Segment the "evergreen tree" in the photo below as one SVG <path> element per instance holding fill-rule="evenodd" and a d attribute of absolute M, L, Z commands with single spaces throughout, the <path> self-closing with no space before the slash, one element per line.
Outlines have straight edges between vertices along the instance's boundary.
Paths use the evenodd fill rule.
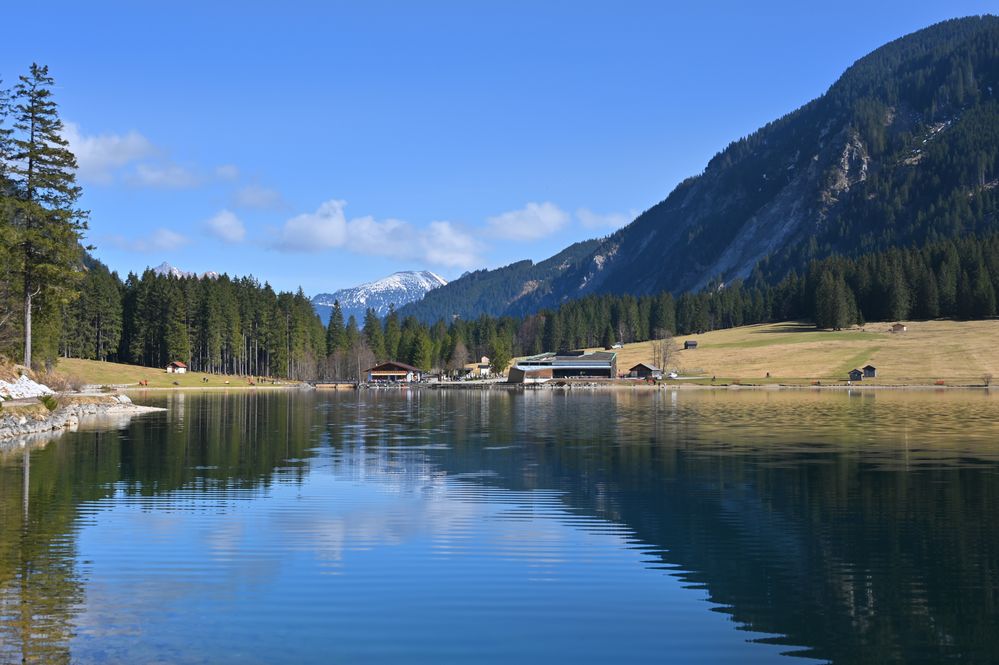
<path fill-rule="evenodd" d="M 367 345 L 376 359 L 382 360 L 387 359 L 385 347 L 385 339 L 382 328 L 382 323 L 376 312 L 373 308 L 368 308 L 365 313 L 363 331 Z"/>
<path fill-rule="evenodd" d="M 63 127 L 50 91 L 54 83 L 46 67 L 32 64 L 28 75 L 20 77 L 14 93 L 16 103 L 14 127 L 17 131 L 11 139 L 12 154 L 9 169 L 13 184 L 14 263 L 23 301 L 23 362 L 27 367 L 32 364 L 33 321 L 36 299 L 51 306 L 69 300 L 75 295 L 81 254 L 80 241 L 86 228 L 85 213 L 74 206 L 81 193 L 75 181 L 76 161 L 61 133 Z"/>
<path fill-rule="evenodd" d="M 512 353 L 509 342 L 505 338 L 497 337 L 491 346 L 490 355 L 490 366 L 492 371 L 496 374 L 503 374 L 506 370 L 512 359 Z"/>
<path fill-rule="evenodd" d="M 557 352 L 563 349 L 563 336 L 558 314 L 554 312 L 546 312 L 542 343 L 546 352 Z"/>
<path fill-rule="evenodd" d="M 384 342 L 386 359 L 389 360 L 397 359 L 404 351 L 400 346 L 401 338 L 402 334 L 399 322 L 399 318 L 393 306 L 390 306 L 389 312 L 385 319 L 384 328 Z"/>
<path fill-rule="evenodd" d="M 338 300 L 335 300 L 328 325 L 326 331 L 326 354 L 328 357 L 344 347 L 345 337 L 345 325 L 342 310 Z"/>

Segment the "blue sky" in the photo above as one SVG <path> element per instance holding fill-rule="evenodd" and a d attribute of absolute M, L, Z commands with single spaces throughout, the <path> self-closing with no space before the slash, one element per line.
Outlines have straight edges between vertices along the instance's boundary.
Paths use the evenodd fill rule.
<path fill-rule="evenodd" d="M 303 287 L 310 296 L 405 269 L 430 269 L 450 279 L 469 269 L 500 266 L 522 258 L 544 259 L 573 241 L 605 235 L 661 199 L 732 141 L 821 94 L 849 64 L 883 43 L 946 18 L 999 11 L 996 2 L 946 2 L 732 3 L 436 2 L 292 2 L 50 3 L 40 26 L 37 11 L 24 3 L 5 8 L 4 48 L 0 52 L 0 75 L 8 85 L 34 61 L 49 65 L 67 134 L 77 154 L 96 256 L 122 274 L 166 261 L 188 270 L 253 274 L 280 289 Z"/>

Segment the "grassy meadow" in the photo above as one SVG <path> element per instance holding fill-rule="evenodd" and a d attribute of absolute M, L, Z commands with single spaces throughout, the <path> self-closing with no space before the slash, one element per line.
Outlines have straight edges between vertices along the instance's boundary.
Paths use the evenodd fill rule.
<path fill-rule="evenodd" d="M 75 384 L 119 386 L 138 386 L 140 381 L 148 381 L 148 388 L 216 388 L 250 386 L 249 377 L 243 376 L 221 375 L 196 372 L 189 372 L 182 374 L 169 374 L 162 368 L 153 368 L 109 362 L 75 359 L 60 359 L 56 371 Z M 296 382 L 284 381 L 285 386 Z M 273 385 L 268 381 L 259 385 Z"/>
<path fill-rule="evenodd" d="M 993 374 L 999 382 L 999 320 L 969 321 L 938 321 L 904 322 L 908 329 L 905 333 L 890 333 L 890 323 L 873 323 L 843 331 L 817 330 L 809 323 L 789 322 L 748 326 L 674 338 L 679 348 L 673 362 L 682 375 L 704 377 L 695 382 L 710 383 L 713 376 L 717 383 L 779 383 L 846 382 L 849 370 L 871 364 L 877 367 L 879 378 L 863 382 L 887 385 L 933 385 L 940 381 L 955 385 L 981 385 L 985 374 Z M 622 373 L 638 363 L 652 361 L 652 341 L 626 345 L 618 351 L 618 368 Z M 698 349 L 681 350 L 685 340 L 697 340 Z"/>

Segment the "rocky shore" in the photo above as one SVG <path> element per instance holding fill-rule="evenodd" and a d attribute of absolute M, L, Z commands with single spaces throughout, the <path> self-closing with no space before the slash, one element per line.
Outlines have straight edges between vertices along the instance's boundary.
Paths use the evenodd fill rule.
<path fill-rule="evenodd" d="M 72 430 L 78 427 L 82 420 L 107 416 L 137 415 L 164 409 L 135 405 L 127 395 L 100 395 L 57 399 L 58 406 L 53 410 L 40 403 L 5 403 L 0 411 L 0 442 L 7 441 L 20 437 L 68 429 Z"/>

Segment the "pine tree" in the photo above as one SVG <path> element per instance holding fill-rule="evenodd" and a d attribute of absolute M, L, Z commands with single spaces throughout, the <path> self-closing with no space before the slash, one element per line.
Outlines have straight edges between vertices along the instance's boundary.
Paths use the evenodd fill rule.
<path fill-rule="evenodd" d="M 543 331 L 542 343 L 546 352 L 557 352 L 561 350 L 563 340 L 561 327 L 558 314 L 554 312 L 547 312 L 545 316 L 544 333 Z"/>
<path fill-rule="evenodd" d="M 382 328 L 382 323 L 376 312 L 373 308 L 368 308 L 365 313 L 363 330 L 367 345 L 376 359 L 382 360 L 387 359 L 385 347 L 385 340 Z"/>
<path fill-rule="evenodd" d="M 86 213 L 74 207 L 82 191 L 75 183 L 76 160 L 61 134 L 62 126 L 51 91 L 54 81 L 49 75 L 47 67 L 32 64 L 29 75 L 20 77 L 14 93 L 16 103 L 14 127 L 17 131 L 12 140 L 12 158 L 10 169 L 15 188 L 13 217 L 16 236 L 13 250 L 24 310 L 24 365 L 32 366 L 32 318 L 36 299 L 57 301 L 70 299 L 75 293 L 81 252 L 80 242 L 86 227 Z"/>
<path fill-rule="evenodd" d="M 385 355 L 387 360 L 393 360 L 398 358 L 406 349 L 400 348 L 401 336 L 402 336 L 399 322 L 399 318 L 393 306 L 390 306 L 389 312 L 385 319 L 384 328 L 384 335 Z"/>
<path fill-rule="evenodd" d="M 342 310 L 338 300 L 335 300 L 331 313 L 330 319 L 327 327 L 325 340 L 326 344 L 326 356 L 332 355 L 337 351 L 344 348 L 345 336 L 345 325 Z"/>

